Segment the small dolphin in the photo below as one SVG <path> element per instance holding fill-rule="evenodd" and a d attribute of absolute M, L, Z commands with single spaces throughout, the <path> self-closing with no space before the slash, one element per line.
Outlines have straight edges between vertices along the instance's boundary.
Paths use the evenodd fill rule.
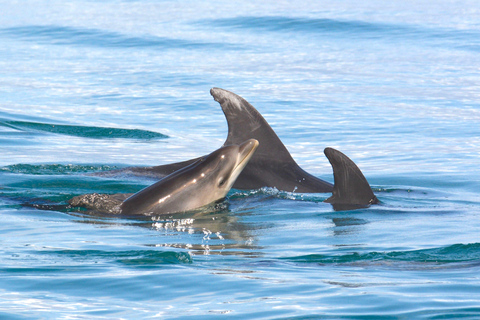
<path fill-rule="evenodd" d="M 237 178 L 254 154 L 260 143 L 254 139 L 250 139 L 242 143 L 225 146 L 203 157 L 165 177 L 156 183 L 132 195 L 124 194 L 109 195 L 91 194 L 74 197 L 68 202 L 73 206 L 86 207 L 100 213 L 131 215 L 144 214 L 148 215 L 169 214 L 190 211 L 204 206 L 224 198 L 231 188 Z"/>

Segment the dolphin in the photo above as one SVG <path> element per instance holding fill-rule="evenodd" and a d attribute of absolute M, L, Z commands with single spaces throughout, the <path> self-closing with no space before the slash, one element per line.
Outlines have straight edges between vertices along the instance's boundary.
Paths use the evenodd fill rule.
<path fill-rule="evenodd" d="M 259 145 L 258 140 L 250 139 L 242 143 L 224 146 L 208 155 L 197 159 L 192 163 L 176 171 L 157 182 L 132 195 L 128 194 L 103 195 L 99 194 L 91 194 L 74 197 L 68 202 L 72 206 L 85 207 L 99 213 L 118 214 L 130 216 L 142 214 L 149 215 L 172 214 L 194 210 L 212 203 L 224 198 L 229 191 L 240 174 L 254 154 Z"/>
<path fill-rule="evenodd" d="M 258 189 L 264 187 L 270 187 L 289 192 L 310 193 L 325 193 L 333 191 L 333 185 L 306 172 L 297 164 L 277 135 L 260 113 L 249 103 L 243 98 L 229 91 L 218 88 L 212 88 L 210 92 L 215 101 L 219 102 L 228 122 L 228 134 L 224 145 L 238 144 L 248 139 L 256 139 L 259 143 L 259 147 L 234 184 L 232 188 L 243 190 Z M 133 167 L 126 169 L 133 174 L 160 178 L 194 162 L 199 158 L 181 162 L 150 167 Z"/>
<path fill-rule="evenodd" d="M 328 159 L 332 166 L 334 174 L 334 187 L 331 196 L 323 202 L 331 203 L 334 209 L 338 211 L 367 207 L 370 205 L 379 203 L 364 175 L 355 163 L 343 153 L 333 148 L 325 148 L 324 153 Z"/>

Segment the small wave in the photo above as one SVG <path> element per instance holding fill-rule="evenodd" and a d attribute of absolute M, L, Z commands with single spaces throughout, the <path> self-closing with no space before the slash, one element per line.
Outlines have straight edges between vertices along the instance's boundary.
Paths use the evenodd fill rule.
<path fill-rule="evenodd" d="M 317 33 L 319 32 L 340 33 L 377 33 L 387 31 L 397 33 L 404 31 L 402 27 L 396 27 L 384 24 L 378 24 L 359 21 L 345 21 L 330 19 L 320 19 L 298 18 L 275 16 L 262 16 L 258 17 L 253 16 L 226 18 L 210 20 L 206 20 L 202 22 L 224 27 L 248 29 L 260 29 L 264 31 L 285 32 L 285 31 Z"/>
<path fill-rule="evenodd" d="M 104 260 L 108 262 L 113 260 L 121 264 L 134 267 L 156 267 L 161 265 L 178 264 L 190 264 L 193 260 L 190 254 L 186 252 L 152 250 L 111 251 L 91 250 L 55 250 L 47 251 L 41 251 L 40 253 L 78 260 L 82 260 L 87 259 L 96 261 L 99 260 Z M 37 255 L 40 252 L 36 251 Z"/>
<path fill-rule="evenodd" d="M 360 253 L 356 252 L 340 255 L 328 255 L 316 254 L 293 257 L 283 258 L 281 259 L 297 263 L 343 264 L 348 264 L 360 262 L 399 261 L 414 263 L 432 263 L 439 264 L 480 261 L 480 243 L 472 243 L 470 244 L 456 244 L 449 246 L 429 249 L 425 249 L 405 251 L 379 252 L 374 252 Z"/>
<path fill-rule="evenodd" d="M 425 28 L 414 25 L 404 25 L 389 23 L 357 21 L 351 20 L 341 20 L 321 18 L 316 19 L 301 17 L 267 16 L 243 16 L 239 17 L 203 20 L 196 23 L 200 24 L 237 29 L 245 29 L 257 31 L 305 33 L 312 34 L 341 36 L 370 39 L 406 40 L 421 41 L 421 43 L 436 44 L 442 43 L 454 48 L 461 50 L 476 51 L 480 51 L 480 33 L 475 30 L 462 30 L 442 28 Z"/>
<path fill-rule="evenodd" d="M 61 45 L 75 45 L 116 48 L 143 47 L 151 47 L 167 49 L 174 48 L 196 49 L 195 48 L 203 49 L 207 47 L 212 48 L 229 49 L 231 46 L 227 44 L 218 43 L 202 42 L 189 40 L 152 36 L 147 35 L 142 37 L 125 35 L 121 33 L 90 28 L 82 28 L 65 26 L 47 25 L 33 25 L 31 26 L 23 26 L 0 29 L 0 35 L 11 37 L 16 39 L 33 40 L 42 43 Z"/>
<path fill-rule="evenodd" d="M 125 139 L 148 140 L 161 139 L 168 138 L 168 136 L 160 133 L 151 131 L 136 129 L 109 128 L 105 127 L 96 127 L 84 126 L 66 125 L 52 124 L 35 122 L 19 121 L 11 121 L 8 120 L 4 121 L 0 121 L 0 126 L 8 127 L 14 129 L 22 131 L 37 131 L 79 137 L 97 139 L 115 139 L 120 138 Z"/>
<path fill-rule="evenodd" d="M 24 164 L 16 164 L 7 166 L 0 167 L 0 172 L 13 173 L 18 174 L 41 175 L 60 175 L 81 173 L 85 173 L 118 169 L 119 168 L 115 166 L 105 165 L 79 165 L 69 164 L 65 165 L 59 164 L 42 164 L 38 165 Z"/>

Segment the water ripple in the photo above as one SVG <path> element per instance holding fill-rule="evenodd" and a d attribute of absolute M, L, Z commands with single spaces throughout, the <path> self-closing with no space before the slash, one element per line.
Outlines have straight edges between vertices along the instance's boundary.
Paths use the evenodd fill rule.
<path fill-rule="evenodd" d="M 160 133 L 137 129 L 129 129 L 85 126 L 65 125 L 43 123 L 22 121 L 0 121 L 0 126 L 2 126 L 22 131 L 46 132 L 71 136 L 96 139 L 113 139 L 117 138 L 130 139 L 147 140 L 168 138 L 168 136 Z"/>
<path fill-rule="evenodd" d="M 207 48 L 228 49 L 234 47 L 227 44 L 214 43 L 172 38 L 154 36 L 150 35 L 140 36 L 131 36 L 120 33 L 98 29 L 51 25 L 31 25 L 29 26 L 20 26 L 0 29 L 0 35 L 12 38 L 38 42 L 42 43 L 60 45 L 71 45 L 90 46 L 106 48 L 128 48 L 132 47 L 139 48 L 152 47 L 166 49 L 176 49 L 180 48 L 189 49 L 203 49 Z"/>
<path fill-rule="evenodd" d="M 0 172 L 13 173 L 17 174 L 40 175 L 62 175 L 76 173 L 86 173 L 98 171 L 107 170 L 117 169 L 117 166 L 105 165 L 83 165 L 69 164 L 65 165 L 61 164 L 41 164 L 37 165 L 27 164 L 14 164 L 9 166 L 0 167 Z"/>
<path fill-rule="evenodd" d="M 465 262 L 474 262 L 478 263 L 480 259 L 480 243 L 473 243 L 469 244 L 456 244 L 444 247 L 440 247 L 428 249 L 382 252 L 373 252 L 361 253 L 355 252 L 339 255 L 330 255 L 314 254 L 301 256 L 282 258 L 286 260 L 299 263 L 305 263 L 338 264 L 364 262 L 367 261 L 373 262 L 384 261 L 403 261 L 411 263 L 430 263 L 441 264 Z"/>
<path fill-rule="evenodd" d="M 270 16 L 266 17 L 258 16 L 246 16 L 242 17 L 214 19 L 210 21 L 206 20 L 203 22 L 224 27 L 243 29 L 251 29 L 267 31 L 282 32 L 288 31 L 295 32 L 303 32 L 316 33 L 320 32 L 339 33 L 371 34 L 388 32 L 398 34 L 405 32 L 407 28 L 385 24 L 362 22 L 364 21 L 345 21 L 330 19 L 319 19 L 299 18 L 276 16 Z"/>
<path fill-rule="evenodd" d="M 93 260 L 95 261 L 104 259 L 108 261 L 114 260 L 118 263 L 129 266 L 155 266 L 169 264 L 179 264 L 192 263 L 192 258 L 189 253 L 183 252 L 148 250 L 113 251 L 91 250 L 55 250 L 53 251 L 46 251 L 40 252 L 50 255 L 62 256 L 68 258 L 81 261 L 86 260 Z"/>
<path fill-rule="evenodd" d="M 316 18 L 272 16 L 240 16 L 240 17 L 203 20 L 197 23 L 202 24 L 237 29 L 244 29 L 256 31 L 281 32 L 295 33 L 299 34 L 306 33 L 310 34 L 351 37 L 367 39 L 409 40 L 420 41 L 426 41 L 432 44 L 436 44 L 440 40 L 443 44 L 447 43 L 451 46 L 461 50 L 480 51 L 480 32 L 473 30 L 441 29 L 430 29 L 412 25 L 406 25 L 348 20 L 341 20 L 322 18 Z"/>

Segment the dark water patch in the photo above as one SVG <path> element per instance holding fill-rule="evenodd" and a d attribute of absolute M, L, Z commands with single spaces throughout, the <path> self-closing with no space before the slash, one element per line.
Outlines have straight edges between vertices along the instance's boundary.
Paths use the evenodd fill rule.
<path fill-rule="evenodd" d="M 201 23 L 225 27 L 241 29 L 249 29 L 276 32 L 297 32 L 320 33 L 367 34 L 373 35 L 387 32 L 397 34 L 405 33 L 405 28 L 391 25 L 375 23 L 371 23 L 360 21 L 350 21 L 344 20 L 301 18 L 274 16 L 242 16 L 244 17 L 225 18 L 201 21 Z"/>
<path fill-rule="evenodd" d="M 145 130 L 98 127 L 67 125 L 51 124 L 34 122 L 20 121 L 13 121 L 5 120 L 0 122 L 0 126 L 8 127 L 17 130 L 29 132 L 45 132 L 70 136 L 97 139 L 124 139 L 147 140 L 151 140 L 168 138 L 168 136 L 160 133 Z"/>
<path fill-rule="evenodd" d="M 339 255 L 330 255 L 314 254 L 294 257 L 282 258 L 280 259 L 298 263 L 338 264 L 349 264 L 361 262 L 381 262 L 392 261 L 414 263 L 428 263 L 439 264 L 460 263 L 471 262 L 480 264 L 480 243 L 474 243 L 470 244 L 457 244 L 445 247 L 436 248 L 405 251 L 377 252 L 371 252 L 363 253 L 355 252 Z"/>
<path fill-rule="evenodd" d="M 35 175 L 64 175 L 71 174 L 88 173 L 100 171 L 113 170 L 118 169 L 118 166 L 106 165 L 85 165 L 69 164 L 65 165 L 61 164 L 41 164 L 37 165 L 27 164 L 16 164 L 7 166 L 0 167 L 0 172 L 20 174 Z"/>
<path fill-rule="evenodd" d="M 351 37 L 367 39 L 389 39 L 422 41 L 422 43 L 427 40 L 430 44 L 443 43 L 447 42 L 450 47 L 454 47 L 460 50 L 476 51 L 480 51 L 480 32 L 472 30 L 462 30 L 441 28 L 435 29 L 430 29 L 412 25 L 404 25 L 376 22 L 370 22 L 350 20 L 343 20 L 320 18 L 293 17 L 275 16 L 241 16 L 239 17 L 204 20 L 197 22 L 198 24 L 235 29 L 242 29 L 265 32 L 300 33 L 306 33 L 310 34 Z"/>
<path fill-rule="evenodd" d="M 81 262 L 88 261 L 92 263 L 105 262 L 114 262 L 125 266 L 136 267 L 153 267 L 165 265 L 188 264 L 192 263 L 193 260 L 190 254 L 186 252 L 151 250 L 139 250 L 117 251 L 89 250 L 56 250 L 52 251 L 35 252 L 36 254 L 43 253 L 41 254 L 53 255 L 64 259 L 66 258 Z"/>
<path fill-rule="evenodd" d="M 117 32 L 98 29 L 51 25 L 31 25 L 29 26 L 20 26 L 0 29 L 0 35 L 11 38 L 37 42 L 44 44 L 88 46 L 106 48 L 149 48 L 172 49 L 237 49 L 239 48 L 228 44 L 205 42 L 148 35 L 140 36 L 131 36 Z"/>

